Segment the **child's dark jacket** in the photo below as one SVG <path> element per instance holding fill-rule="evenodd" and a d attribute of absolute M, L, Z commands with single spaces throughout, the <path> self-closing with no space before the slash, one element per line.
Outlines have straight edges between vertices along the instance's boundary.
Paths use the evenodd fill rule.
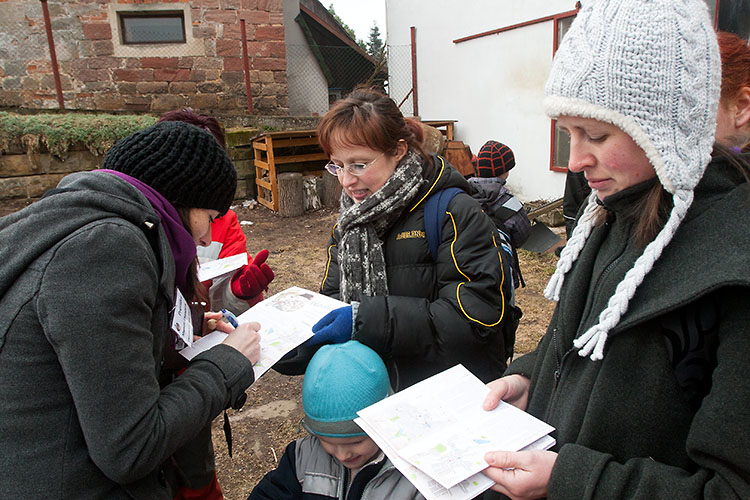
<path fill-rule="evenodd" d="M 489 178 L 473 177 L 468 180 L 476 192 L 473 196 L 482 206 L 498 228 L 504 231 L 509 237 L 514 248 L 518 248 L 525 243 L 530 234 L 531 224 L 522 203 L 505 187 L 506 181 L 501 178 Z"/>
<path fill-rule="evenodd" d="M 329 499 L 352 500 L 384 500 L 388 499 L 411 500 L 425 500 L 416 489 L 395 467 L 387 458 L 367 465 L 358 472 L 351 484 L 347 487 L 351 472 L 336 459 L 324 450 L 318 438 L 314 436 L 306 436 L 289 444 L 276 469 L 268 472 L 251 493 L 247 500 L 325 500 Z"/>

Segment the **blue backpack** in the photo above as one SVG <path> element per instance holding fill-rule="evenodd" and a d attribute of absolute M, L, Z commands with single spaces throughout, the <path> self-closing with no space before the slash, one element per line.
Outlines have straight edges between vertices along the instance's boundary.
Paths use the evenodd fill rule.
<path fill-rule="evenodd" d="M 496 231 L 495 238 L 499 245 L 499 253 L 504 274 L 509 277 L 504 287 L 505 309 L 507 316 L 502 324 L 506 358 L 512 360 L 517 328 L 523 311 L 515 305 L 515 295 L 514 278 L 511 263 L 513 259 L 513 250 L 508 236 L 493 223 Z M 425 235 L 433 261 L 437 259 L 437 253 L 442 237 L 442 225 L 449 203 L 456 195 L 465 191 L 457 187 L 452 187 L 438 191 L 426 199 L 424 206 L 424 213 Z"/>

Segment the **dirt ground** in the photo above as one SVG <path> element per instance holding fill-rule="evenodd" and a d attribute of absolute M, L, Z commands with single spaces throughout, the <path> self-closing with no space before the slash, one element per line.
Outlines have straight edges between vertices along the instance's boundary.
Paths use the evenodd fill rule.
<path fill-rule="evenodd" d="M 228 410 L 233 440 L 233 456 L 229 458 L 223 430 L 223 417 L 219 415 L 212 425 L 218 478 L 227 500 L 245 499 L 252 489 L 266 472 L 274 468 L 288 443 L 303 434 L 298 424 L 302 416 L 301 397 L 301 377 L 283 376 L 271 370 L 249 388 L 247 401 L 242 410 Z M 250 208 L 239 205 L 234 207 L 248 240 L 248 251 L 253 255 L 266 247 L 270 252 L 268 262 L 277 275 L 269 288 L 269 296 L 294 285 L 314 290 L 318 290 L 325 260 L 325 248 L 338 211 L 324 209 L 295 218 L 283 218 L 260 205 Z M 557 260 L 551 250 L 541 255 L 521 250 L 519 256 L 526 287 L 517 289 L 517 304 L 524 310 L 517 334 L 516 356 L 531 351 L 545 330 L 552 312 L 553 304 L 542 296 L 543 289 L 554 270 Z M 13 212 L 29 203 L 28 202 L 0 203 L 0 216 Z"/>
<path fill-rule="evenodd" d="M 229 459 L 223 431 L 223 418 L 219 417 L 214 421 L 213 432 L 218 477 L 227 500 L 245 499 L 254 486 L 267 471 L 274 468 L 288 443 L 303 434 L 298 425 L 302 416 L 301 397 L 301 377 L 286 377 L 271 370 L 249 389 L 247 402 L 242 410 L 229 412 L 233 441 L 233 457 Z M 325 247 L 338 212 L 326 208 L 297 218 L 283 218 L 261 206 L 250 209 L 235 207 L 240 221 L 253 222 L 242 226 L 248 239 L 248 251 L 253 255 L 265 247 L 271 252 L 268 261 L 277 276 L 268 289 L 271 295 L 294 285 L 314 290 L 318 289 L 325 261 Z M 545 330 L 552 312 L 553 304 L 542 296 L 542 292 L 558 261 L 552 252 L 537 254 L 521 250 L 520 255 L 521 267 L 526 286 L 517 290 L 517 303 L 524 310 L 517 334 L 516 355 L 531 351 Z"/>

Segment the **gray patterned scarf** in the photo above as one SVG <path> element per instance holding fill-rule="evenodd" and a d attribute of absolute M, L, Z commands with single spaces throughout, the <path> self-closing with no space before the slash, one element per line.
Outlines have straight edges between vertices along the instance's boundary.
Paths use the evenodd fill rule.
<path fill-rule="evenodd" d="M 425 181 L 422 176 L 422 158 L 409 149 L 391 176 L 381 188 L 356 205 L 351 198 L 342 192 L 337 229 L 340 233 L 339 242 L 340 290 L 341 300 L 346 302 L 357 301 L 361 295 L 368 296 L 388 295 L 387 280 L 381 238 L 385 233 L 402 215 L 416 195 Z"/>

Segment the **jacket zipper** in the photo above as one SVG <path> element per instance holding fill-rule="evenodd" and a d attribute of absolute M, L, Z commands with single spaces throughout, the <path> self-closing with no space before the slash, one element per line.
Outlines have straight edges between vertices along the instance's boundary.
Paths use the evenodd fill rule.
<path fill-rule="evenodd" d="M 349 475 L 351 474 L 350 470 L 342 465 L 341 465 L 344 470 L 344 475 L 341 493 L 342 493 L 340 498 L 343 500 L 347 500 L 350 489 L 350 479 Z"/>
<path fill-rule="evenodd" d="M 561 353 L 561 348 L 557 332 L 558 330 L 556 326 L 552 331 L 553 337 L 553 341 L 557 364 L 557 368 L 554 373 L 554 384 L 553 389 L 556 390 L 562 375 L 562 369 L 565 359 L 570 352 L 574 350 L 573 345 L 569 350 L 564 353 Z M 622 253 L 608 265 L 597 279 L 595 289 L 598 289 L 598 285 L 601 281 L 616 265 L 622 257 Z M 595 300 L 592 299 L 592 305 Z"/>
<path fill-rule="evenodd" d="M 375 480 L 391 470 L 395 469 L 395 466 L 391 464 L 391 465 L 387 467 L 383 467 L 368 483 L 363 489 L 362 493 L 361 500 L 366 500 L 370 491 L 374 488 L 373 483 Z"/>
<path fill-rule="evenodd" d="M 561 353 L 561 350 L 559 340 L 557 333 L 557 329 L 555 326 L 552 333 L 553 337 L 553 341 L 557 363 L 557 367 L 554 373 L 554 383 L 553 390 L 556 390 L 562 375 L 562 370 L 566 357 L 575 349 L 572 347 L 564 353 Z"/>
<path fill-rule="evenodd" d="M 562 356 L 560 352 L 560 348 L 557 335 L 557 327 L 555 327 L 552 332 L 554 348 L 556 357 L 557 367 L 554 373 L 554 389 L 556 389 L 561 376 L 562 362 Z"/>

